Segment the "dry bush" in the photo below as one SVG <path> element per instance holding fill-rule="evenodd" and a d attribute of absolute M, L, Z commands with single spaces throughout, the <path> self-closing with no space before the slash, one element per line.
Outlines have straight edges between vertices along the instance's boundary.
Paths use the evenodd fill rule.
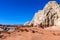
<path fill-rule="evenodd" d="M 27 32 L 29 32 L 29 30 L 27 29 L 23 29 Z"/>
<path fill-rule="evenodd" d="M 23 30 L 25 29 L 20 29 L 21 32 L 25 31 Z"/>
<path fill-rule="evenodd" d="M 0 39 L 1 38 L 5 35 L 0 35 Z"/>
<path fill-rule="evenodd" d="M 32 33 L 35 33 L 34 29 L 33 31 L 32 29 Z"/>
<path fill-rule="evenodd" d="M 58 36 L 60 35 L 60 33 L 53 33 L 53 35 Z"/>

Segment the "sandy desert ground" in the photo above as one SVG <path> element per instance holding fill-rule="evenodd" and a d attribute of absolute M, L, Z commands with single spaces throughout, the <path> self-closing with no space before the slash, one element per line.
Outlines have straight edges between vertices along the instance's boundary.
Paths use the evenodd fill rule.
<path fill-rule="evenodd" d="M 10 32 L 1 32 L 0 35 L 0 40 L 60 40 L 60 31 L 54 30 L 47 30 L 49 29 L 46 30 L 41 28 L 35 27 L 19 27 L 21 28 L 17 28 L 14 32 L 8 33 Z"/>

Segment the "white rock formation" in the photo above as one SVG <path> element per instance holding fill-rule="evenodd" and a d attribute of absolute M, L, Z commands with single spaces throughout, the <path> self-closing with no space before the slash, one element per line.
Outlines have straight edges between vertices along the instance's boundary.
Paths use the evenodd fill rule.
<path fill-rule="evenodd" d="M 29 25 L 30 23 L 28 20 L 25 24 L 24 22 L 24 25 Z"/>
<path fill-rule="evenodd" d="M 30 24 L 36 25 L 40 24 L 44 25 L 53 26 L 59 26 L 60 24 L 60 5 L 55 1 L 51 1 L 47 3 L 43 9 L 44 10 L 40 10 L 36 13 L 35 14 L 32 20 L 29 24 L 32 25 Z"/>

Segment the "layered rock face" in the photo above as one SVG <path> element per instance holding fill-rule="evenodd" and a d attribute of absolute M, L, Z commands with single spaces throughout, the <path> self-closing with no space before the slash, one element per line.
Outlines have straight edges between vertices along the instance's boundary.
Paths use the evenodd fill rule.
<path fill-rule="evenodd" d="M 47 3 L 43 9 L 44 10 L 40 10 L 36 13 L 35 14 L 32 20 L 28 25 L 29 25 L 33 24 L 34 26 L 40 24 L 40 25 L 53 26 L 60 26 L 60 5 L 55 1 L 51 1 Z"/>

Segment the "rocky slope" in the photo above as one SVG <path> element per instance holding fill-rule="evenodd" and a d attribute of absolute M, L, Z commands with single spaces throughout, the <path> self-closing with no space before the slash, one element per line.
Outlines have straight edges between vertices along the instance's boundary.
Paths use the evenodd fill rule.
<path fill-rule="evenodd" d="M 28 24 L 28 25 L 32 25 L 33 23 L 33 26 L 38 25 L 39 25 L 47 27 L 52 26 L 60 26 L 60 5 L 55 1 L 51 1 L 47 3 L 43 9 L 44 10 L 40 10 L 36 13 L 35 14 L 32 20 L 29 24 L 27 23 L 26 26 Z"/>

